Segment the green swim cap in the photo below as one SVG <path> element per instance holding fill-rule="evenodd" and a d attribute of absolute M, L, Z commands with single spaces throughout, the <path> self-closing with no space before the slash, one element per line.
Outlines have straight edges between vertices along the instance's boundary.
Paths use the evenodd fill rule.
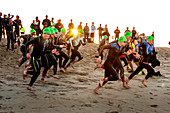
<path fill-rule="evenodd" d="M 51 34 L 54 34 L 55 33 L 53 28 L 50 29 Z"/>
<path fill-rule="evenodd" d="M 124 35 L 125 37 L 129 37 L 132 36 L 131 32 L 127 31 Z"/>
<path fill-rule="evenodd" d="M 23 28 L 22 27 L 20 31 L 22 32 L 25 32 L 25 29 Z"/>
<path fill-rule="evenodd" d="M 43 34 L 48 33 L 50 34 L 50 29 L 48 28 L 46 28 L 43 30 Z"/>
<path fill-rule="evenodd" d="M 126 36 L 122 36 L 118 39 L 118 43 L 119 42 L 127 41 L 125 37 Z"/>
<path fill-rule="evenodd" d="M 50 26 L 47 28 L 51 29 L 53 27 Z"/>
<path fill-rule="evenodd" d="M 108 38 L 108 36 L 106 35 L 104 35 L 104 38 Z"/>
<path fill-rule="evenodd" d="M 63 33 L 67 32 L 66 31 L 65 28 L 62 28 L 61 31 Z"/>
<path fill-rule="evenodd" d="M 58 31 L 57 28 L 53 28 L 55 33 L 59 32 Z"/>
<path fill-rule="evenodd" d="M 83 33 L 85 32 L 81 29 L 80 31 L 79 29 L 79 33 Z"/>
<path fill-rule="evenodd" d="M 35 33 L 35 31 L 36 30 L 32 29 L 30 31 L 31 35 L 33 33 Z"/>
<path fill-rule="evenodd" d="M 152 36 L 148 36 L 148 41 L 153 40 L 155 38 Z"/>

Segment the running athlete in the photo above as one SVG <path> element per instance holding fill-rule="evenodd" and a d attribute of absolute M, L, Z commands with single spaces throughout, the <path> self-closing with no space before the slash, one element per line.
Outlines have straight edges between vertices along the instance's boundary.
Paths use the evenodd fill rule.
<path fill-rule="evenodd" d="M 146 82 L 146 81 L 150 76 L 155 74 L 155 72 L 152 66 L 148 64 L 150 57 L 154 54 L 155 50 L 154 52 L 154 47 L 153 42 L 154 44 L 154 38 L 153 36 L 149 36 L 147 40 L 149 41 L 141 43 L 137 46 L 135 47 L 137 48 L 141 46 L 142 48 L 143 46 L 143 51 L 141 55 L 139 53 L 138 55 L 138 50 L 136 49 L 136 55 L 135 55 L 137 59 L 141 58 L 139 64 L 139 65 L 135 71 L 131 74 L 126 82 L 127 82 L 127 86 L 128 84 L 133 77 L 140 72 L 143 68 L 147 69 L 147 73 L 148 72 L 145 78 L 144 79 L 143 81 L 142 79 L 142 84 L 146 87 L 147 87 Z"/>
<path fill-rule="evenodd" d="M 126 46 L 126 41 L 127 41 L 125 37 L 123 36 L 119 38 L 118 43 L 110 44 L 103 46 L 103 47 L 100 52 L 100 53 L 105 49 L 109 49 L 108 55 L 106 60 L 104 64 L 105 74 L 105 75 L 104 79 L 101 79 L 99 83 L 99 84 L 94 91 L 97 94 L 101 95 L 102 94 L 98 91 L 99 89 L 99 88 L 103 87 L 103 85 L 109 81 L 115 81 L 119 79 L 118 75 L 115 69 L 115 68 L 119 67 L 118 68 L 122 70 L 120 70 L 121 76 L 123 83 L 123 87 L 128 88 L 124 79 L 124 69 L 121 67 L 123 67 L 120 60 L 120 55 L 123 51 L 123 47 Z M 101 58 L 97 58 L 100 60 L 101 60 Z"/>
<path fill-rule="evenodd" d="M 58 45 L 54 45 L 53 40 L 54 42 L 54 33 L 55 33 L 53 28 L 51 27 L 49 27 L 51 34 L 50 38 L 48 39 L 48 43 L 46 48 L 44 52 L 46 54 L 44 54 L 42 59 L 43 61 L 44 70 L 42 76 L 41 82 L 43 83 L 47 83 L 44 81 L 45 75 L 46 77 L 47 71 L 52 67 L 50 66 L 54 65 L 54 74 L 53 77 L 59 79 L 59 78 L 56 74 L 56 70 L 55 68 L 57 68 L 57 60 L 55 56 L 56 50 L 57 49 L 62 46 Z"/>
<path fill-rule="evenodd" d="M 132 52 L 129 56 L 128 54 L 128 61 L 131 68 L 132 69 L 127 72 L 133 72 L 134 71 L 132 63 L 132 59 L 134 61 L 137 66 L 139 66 L 139 61 L 140 60 L 136 59 L 135 54 L 136 54 L 135 47 L 137 43 L 138 45 L 138 41 L 133 38 L 132 39 L 132 35 L 131 32 L 127 31 L 125 34 L 125 38 L 126 37 L 130 38 L 129 45 L 131 53 Z"/>
<path fill-rule="evenodd" d="M 98 48 L 98 52 L 100 52 L 101 49 L 102 49 L 103 46 L 105 45 L 108 37 L 107 35 L 104 35 L 104 38 L 101 40 Z M 96 56 L 94 55 L 92 56 L 93 59 L 95 57 L 95 58 L 98 58 L 99 56 Z M 101 54 L 101 59 L 103 59 L 103 50 Z M 100 53 L 99 54 L 100 54 Z"/>
<path fill-rule="evenodd" d="M 41 65 L 40 66 L 41 59 L 40 61 L 42 54 L 43 56 L 44 51 L 46 47 L 46 42 L 47 44 L 46 39 L 48 39 L 50 36 L 50 32 L 49 28 L 45 28 L 43 31 L 43 32 L 42 36 L 35 38 L 34 39 L 29 41 L 30 42 L 25 43 L 25 47 L 27 47 L 31 44 L 34 44 L 33 52 L 32 52 L 30 57 L 30 53 L 27 53 L 27 58 L 29 58 L 30 59 L 31 57 L 31 62 L 30 60 L 32 68 L 29 70 L 25 70 L 23 74 L 23 78 L 24 80 L 27 75 L 28 74 L 34 75 L 31 78 L 31 80 L 27 89 L 30 90 L 35 90 L 32 87 L 34 83 L 38 77 L 40 73 Z"/>
<path fill-rule="evenodd" d="M 62 51 L 62 48 L 58 48 L 57 51 L 58 51 L 60 55 L 59 56 L 59 64 L 60 70 L 61 72 L 65 72 L 65 69 L 64 68 L 69 59 L 68 55 L 66 54 L 64 54 L 66 53 Z M 62 28 L 61 31 L 57 36 L 57 38 L 55 38 L 55 43 L 53 44 L 58 45 L 65 45 L 66 47 L 67 44 L 65 40 L 66 36 L 65 35 L 66 31 L 65 28 Z M 64 57 L 64 62 L 63 60 Z"/>
<path fill-rule="evenodd" d="M 23 43 L 21 44 L 20 51 L 22 52 L 23 56 L 23 57 L 19 59 L 19 62 L 18 67 L 20 67 L 26 60 L 27 62 L 28 57 L 27 59 L 26 55 L 29 51 L 32 46 L 32 44 L 29 48 L 29 46 L 25 47 L 25 43 L 26 43 L 31 40 L 32 40 L 34 35 L 35 35 L 35 31 L 36 30 L 32 29 L 30 30 L 30 34 L 26 35 L 28 34 L 24 35 L 22 35 L 18 37 L 17 42 L 15 44 L 16 47 L 17 43 L 18 41 L 19 43 L 19 39 L 22 38 L 24 39 Z"/>
<path fill-rule="evenodd" d="M 72 37 L 74 37 L 74 33 L 73 35 L 72 30 L 68 30 L 68 31 L 65 36 L 64 38 L 65 42 L 69 42 L 69 39 Z M 67 49 L 66 47 L 67 51 L 67 54 L 70 58 L 70 50 L 71 48 L 70 43 L 67 43 Z M 78 28 L 77 30 L 79 31 Z"/>
<path fill-rule="evenodd" d="M 80 30 L 78 34 L 78 36 L 75 36 L 69 39 L 70 44 L 71 46 L 72 56 L 71 54 L 71 59 L 70 59 L 65 67 L 66 70 L 68 66 L 69 68 L 70 65 L 74 68 L 73 66 L 75 62 L 77 62 L 83 59 L 83 58 L 82 54 L 78 51 L 78 47 L 79 48 L 81 44 L 84 45 L 86 45 L 87 41 L 86 44 L 83 39 L 84 39 L 84 31 L 82 30 Z"/>

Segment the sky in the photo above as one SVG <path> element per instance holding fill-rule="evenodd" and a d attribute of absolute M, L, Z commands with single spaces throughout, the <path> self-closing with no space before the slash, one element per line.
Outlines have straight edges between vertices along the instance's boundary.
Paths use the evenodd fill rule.
<path fill-rule="evenodd" d="M 31 24 L 37 15 L 41 22 L 46 17 L 44 16 L 48 14 L 50 21 L 53 16 L 56 23 L 59 18 L 67 30 L 69 22 L 71 18 L 76 28 L 82 20 L 83 24 L 84 27 L 87 22 L 90 27 L 93 21 L 97 28 L 101 23 L 103 28 L 107 24 L 111 36 L 114 36 L 114 31 L 118 25 L 121 32 L 120 36 L 122 36 L 127 26 L 131 31 L 135 26 L 136 31 L 140 33 L 145 33 L 148 37 L 154 30 L 155 36 L 155 46 L 165 47 L 169 47 L 168 42 L 170 41 L 169 34 L 170 18 L 169 13 L 170 9 L 168 0 L 87 0 L 83 1 L 79 0 L 51 0 L 47 1 L 33 0 L 26 1 L 20 0 L 10 0 L 6 1 L 1 1 L 1 5 L 0 10 L 4 15 L 9 13 L 15 15 L 19 15 L 23 25 L 26 30 L 26 33 L 29 33 Z M 94 33 L 98 34 L 98 30 Z M 97 34 L 96 37 L 97 39 Z"/>

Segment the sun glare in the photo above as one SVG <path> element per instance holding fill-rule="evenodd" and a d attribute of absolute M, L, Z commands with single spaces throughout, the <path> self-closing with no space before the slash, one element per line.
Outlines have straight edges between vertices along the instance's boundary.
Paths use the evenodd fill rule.
<path fill-rule="evenodd" d="M 73 28 L 72 33 L 74 36 L 78 35 L 78 30 L 74 29 Z"/>

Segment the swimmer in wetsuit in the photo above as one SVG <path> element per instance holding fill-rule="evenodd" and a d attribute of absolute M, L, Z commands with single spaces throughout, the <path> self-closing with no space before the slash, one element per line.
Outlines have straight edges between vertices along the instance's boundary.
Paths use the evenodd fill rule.
<path fill-rule="evenodd" d="M 120 60 L 120 53 L 121 55 L 123 51 L 123 47 L 126 46 L 126 38 L 123 36 L 119 38 L 118 43 L 110 44 L 103 46 L 103 47 L 100 52 L 100 53 L 105 49 L 109 49 L 109 52 L 106 60 L 104 64 L 105 74 L 105 75 L 104 79 L 101 79 L 99 83 L 99 84 L 94 91 L 95 93 L 100 95 L 101 93 L 97 90 L 100 90 L 98 89 L 104 86 L 102 85 L 104 85 L 109 81 L 115 81 L 119 79 L 118 75 L 115 69 L 117 67 L 121 67 L 118 69 L 122 69 L 120 71 L 122 80 L 123 82 L 123 87 L 128 88 L 124 79 L 124 70 Z M 97 58 L 100 59 L 101 61 L 101 58 Z"/>

